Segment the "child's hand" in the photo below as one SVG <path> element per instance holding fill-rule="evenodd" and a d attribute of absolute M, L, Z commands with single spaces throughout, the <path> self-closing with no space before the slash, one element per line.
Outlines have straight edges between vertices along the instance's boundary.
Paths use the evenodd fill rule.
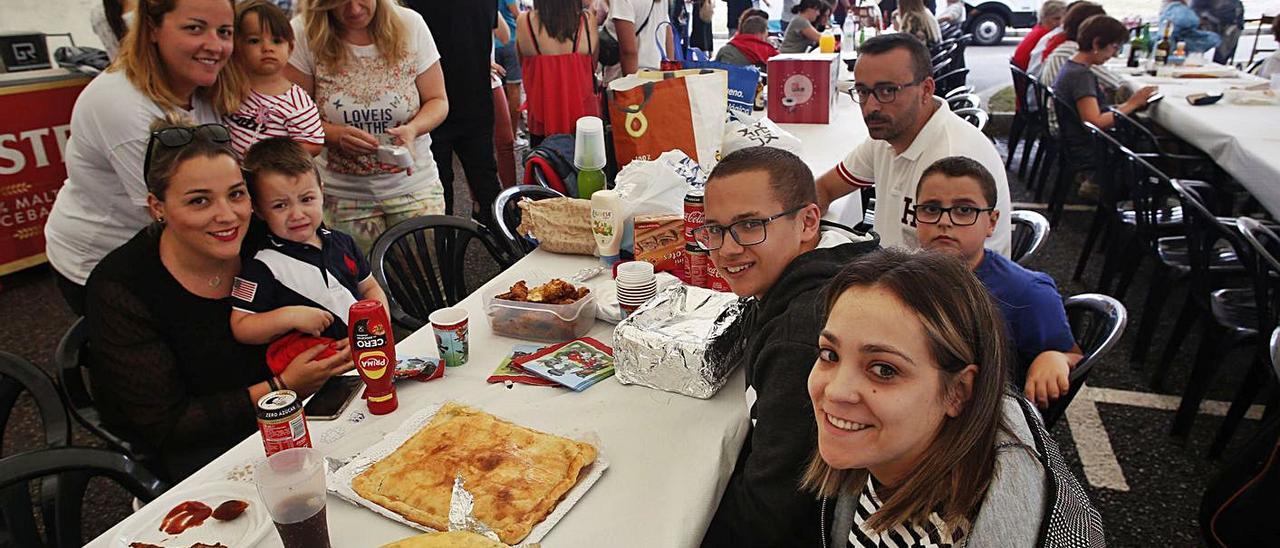
<path fill-rule="evenodd" d="M 316 308 L 305 306 L 290 306 L 289 309 L 289 315 L 290 323 L 295 330 L 314 336 L 320 336 L 326 328 L 333 323 L 333 316 L 330 312 Z"/>
<path fill-rule="evenodd" d="M 1070 391 L 1069 375 L 1070 369 L 1068 357 L 1065 353 L 1054 351 L 1047 351 L 1038 355 L 1029 368 L 1024 392 L 1027 399 L 1035 403 L 1042 408 L 1047 408 L 1051 402 L 1056 400 L 1065 395 Z"/>

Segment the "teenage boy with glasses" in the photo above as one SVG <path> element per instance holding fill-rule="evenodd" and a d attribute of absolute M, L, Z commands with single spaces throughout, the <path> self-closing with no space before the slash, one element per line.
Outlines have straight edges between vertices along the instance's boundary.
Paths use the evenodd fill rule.
<path fill-rule="evenodd" d="M 694 243 L 706 251 L 734 293 L 747 300 L 745 312 L 708 348 L 708 354 L 741 365 L 757 396 L 751 412 L 753 424 L 702 546 L 815 546 L 819 544 L 819 506 L 812 494 L 800 491 L 800 479 L 816 445 L 816 428 L 805 382 L 818 354 L 817 340 L 823 325 L 820 301 L 821 289 L 850 259 L 879 247 L 875 240 L 838 230 L 820 230 L 813 175 L 802 159 L 787 151 L 768 147 L 751 147 L 730 153 L 711 172 L 705 191 L 705 224 L 693 232 Z"/>
<path fill-rule="evenodd" d="M 945 102 L 934 96 L 935 84 L 930 74 L 930 55 L 924 44 L 910 34 L 895 33 L 872 38 L 861 46 L 855 73 L 856 85 L 852 95 L 859 104 L 870 138 L 853 150 L 845 160 L 817 179 L 817 194 L 819 207 L 825 212 L 832 201 L 863 188 L 875 188 L 875 227 L 883 246 L 917 247 L 915 220 L 909 215 L 917 184 L 924 169 L 939 158 L 956 155 L 973 158 L 989 168 L 997 181 L 998 198 L 995 207 L 1003 213 L 987 246 L 1007 256 L 1011 249 L 1010 198 L 1002 160 L 991 141 L 977 129 L 951 112 Z M 859 219 L 841 219 L 848 225 Z"/>
<path fill-rule="evenodd" d="M 978 162 L 965 157 L 946 157 L 935 162 L 926 168 L 918 186 L 913 213 L 917 226 L 917 234 L 922 247 L 952 253 L 965 262 L 986 287 L 1001 310 L 1009 328 L 1008 332 L 1018 356 L 1017 367 L 1011 376 L 1029 400 L 1043 408 L 1069 392 L 1069 371 L 1082 359 L 1082 352 L 1075 342 L 1054 280 L 1046 274 L 1026 269 L 1009 259 L 984 247 L 1003 213 L 993 207 L 996 195 L 996 183 L 990 172 Z"/>

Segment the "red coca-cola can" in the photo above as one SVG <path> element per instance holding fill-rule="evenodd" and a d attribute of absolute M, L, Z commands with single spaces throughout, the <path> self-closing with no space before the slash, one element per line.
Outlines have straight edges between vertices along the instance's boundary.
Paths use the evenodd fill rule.
<path fill-rule="evenodd" d="M 697 287 L 707 287 L 707 266 L 711 264 L 709 257 L 709 252 L 703 250 L 694 244 L 687 244 L 685 250 L 685 267 L 688 278 L 686 284 Z"/>
<path fill-rule="evenodd" d="M 717 267 L 711 260 L 707 261 L 706 279 L 707 283 L 706 287 L 713 290 L 723 292 L 731 292 L 731 289 L 726 280 L 721 276 Z"/>
<path fill-rule="evenodd" d="M 702 226 L 705 222 L 704 199 L 704 191 L 701 189 L 695 189 L 686 194 L 684 201 L 684 234 L 686 245 L 696 245 L 692 233 L 694 229 Z"/>
<path fill-rule="evenodd" d="M 267 456 L 286 449 L 301 447 L 312 447 L 301 400 L 293 390 L 278 390 L 267 393 L 257 401 L 256 408 L 259 429 L 261 433 L 265 451 Z"/>

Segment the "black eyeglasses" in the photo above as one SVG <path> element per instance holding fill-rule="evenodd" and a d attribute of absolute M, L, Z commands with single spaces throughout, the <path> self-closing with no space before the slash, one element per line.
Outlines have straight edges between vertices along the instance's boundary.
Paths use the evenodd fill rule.
<path fill-rule="evenodd" d="M 878 102 L 884 104 L 893 102 L 899 92 L 908 87 L 918 85 L 924 80 L 922 79 L 903 84 L 881 84 L 877 85 L 873 88 L 869 88 L 865 86 L 855 85 L 850 94 L 854 101 L 860 104 L 865 103 L 868 97 L 874 94 Z"/>
<path fill-rule="evenodd" d="M 709 252 L 723 247 L 725 232 L 729 234 L 738 245 L 745 247 L 760 244 L 766 240 L 767 234 L 766 225 L 778 219 L 795 213 L 806 207 L 802 205 L 788 210 L 773 216 L 761 219 L 746 219 L 738 221 L 726 226 L 716 225 L 703 225 L 692 230 L 692 237 L 699 248 Z"/>
<path fill-rule="evenodd" d="M 232 137 L 229 130 L 224 124 L 210 123 L 192 127 L 170 127 L 153 132 L 150 137 L 144 159 L 144 181 L 149 183 L 152 158 L 157 143 L 167 148 L 176 148 L 188 145 L 198 137 L 219 144 L 231 143 Z"/>
<path fill-rule="evenodd" d="M 940 222 L 943 214 L 947 214 L 953 224 L 957 226 L 969 226 L 975 224 L 980 213 L 994 211 L 995 207 L 980 208 L 975 206 L 963 205 L 947 207 L 932 204 L 914 205 L 913 213 L 917 222 L 928 224 L 936 224 Z"/>

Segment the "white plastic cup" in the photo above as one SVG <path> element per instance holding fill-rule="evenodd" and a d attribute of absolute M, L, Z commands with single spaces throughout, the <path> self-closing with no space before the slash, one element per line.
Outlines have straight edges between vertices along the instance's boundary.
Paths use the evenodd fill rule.
<path fill-rule="evenodd" d="M 604 134 L 603 122 L 600 118 L 593 116 L 585 116 L 578 119 L 576 123 L 574 159 L 574 166 L 580 170 L 596 170 L 604 168 L 607 162 Z"/>
<path fill-rule="evenodd" d="M 326 548 L 330 545 L 325 511 L 326 502 L 325 464 L 322 452 L 305 446 L 283 450 L 254 463 L 254 478 L 261 498 L 276 527 L 286 548 Z"/>
<path fill-rule="evenodd" d="M 653 264 L 646 261 L 631 261 L 618 265 L 617 269 L 616 280 L 619 284 L 636 285 L 641 285 L 656 279 Z"/>

